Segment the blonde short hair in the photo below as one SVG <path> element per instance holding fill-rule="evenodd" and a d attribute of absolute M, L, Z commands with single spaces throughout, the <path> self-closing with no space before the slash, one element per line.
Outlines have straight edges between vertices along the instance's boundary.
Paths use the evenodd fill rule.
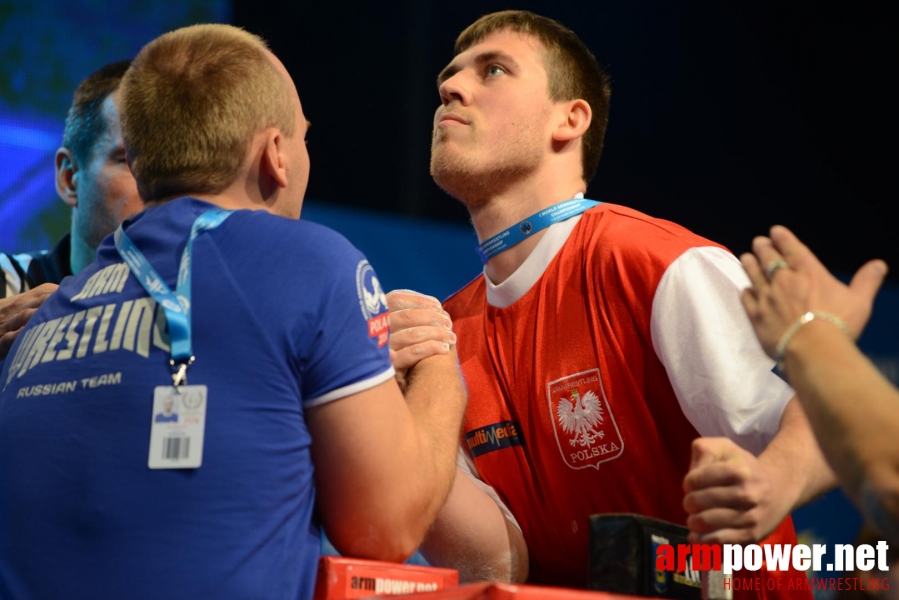
<path fill-rule="evenodd" d="M 123 138 L 141 197 L 147 202 L 193 193 L 218 194 L 233 183 L 246 156 L 253 136 L 264 128 L 275 127 L 291 137 L 296 131 L 295 104 L 290 86 L 266 54 L 267 45 L 261 38 L 231 25 L 207 24 L 182 28 L 163 35 L 146 45 L 136 57 L 121 83 L 121 121 Z"/>

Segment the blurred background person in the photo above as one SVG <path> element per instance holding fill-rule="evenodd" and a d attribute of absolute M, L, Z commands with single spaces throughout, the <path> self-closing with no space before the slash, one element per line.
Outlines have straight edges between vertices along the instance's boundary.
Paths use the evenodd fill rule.
<path fill-rule="evenodd" d="M 135 182 L 126 162 L 119 121 L 119 85 L 131 62 L 126 60 L 105 65 L 84 79 L 77 88 L 67 116 L 62 145 L 55 155 L 55 183 L 58 196 L 72 209 L 70 230 L 50 251 L 15 254 L 0 253 L 0 264 L 6 277 L 0 293 L 0 359 L 4 356 L 21 327 L 45 299 L 65 277 L 76 274 L 96 259 L 96 250 L 103 238 L 112 233 L 121 221 L 143 209 Z"/>

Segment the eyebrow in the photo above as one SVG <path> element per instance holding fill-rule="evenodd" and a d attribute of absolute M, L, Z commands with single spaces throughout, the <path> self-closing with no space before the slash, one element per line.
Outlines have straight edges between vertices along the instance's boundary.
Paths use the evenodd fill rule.
<path fill-rule="evenodd" d="M 518 69 L 518 63 L 508 54 L 504 52 L 496 50 L 497 51 L 487 51 L 480 54 L 475 57 L 473 62 L 479 66 L 486 63 L 497 62 L 502 62 L 507 64 L 514 70 Z M 444 82 L 460 71 L 462 68 L 451 63 L 440 72 L 437 78 L 437 83 L 438 87 Z"/>

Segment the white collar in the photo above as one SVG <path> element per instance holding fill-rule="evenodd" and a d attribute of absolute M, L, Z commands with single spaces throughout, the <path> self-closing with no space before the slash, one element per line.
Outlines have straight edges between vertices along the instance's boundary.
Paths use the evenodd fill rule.
<path fill-rule="evenodd" d="M 499 284 L 492 283 L 485 270 L 486 295 L 488 304 L 497 308 L 505 308 L 511 305 L 521 298 L 541 277 L 550 263 L 565 244 L 574 228 L 581 219 L 582 213 L 569 219 L 552 225 L 546 229 L 543 236 L 522 264 L 506 280 Z M 583 198 L 583 193 L 579 193 L 574 197 Z"/>

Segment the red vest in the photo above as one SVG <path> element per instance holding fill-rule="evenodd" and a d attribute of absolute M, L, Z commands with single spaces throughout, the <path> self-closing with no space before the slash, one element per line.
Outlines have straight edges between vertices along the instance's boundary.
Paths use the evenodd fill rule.
<path fill-rule="evenodd" d="M 699 435 L 684 416 L 664 368 L 653 349 L 649 328 L 654 291 L 668 266 L 689 247 L 718 246 L 676 225 L 618 206 L 604 204 L 587 211 L 537 283 L 511 306 L 502 309 L 487 305 L 484 277 L 479 277 L 445 302 L 459 340 L 457 346 L 470 397 L 463 428 L 463 447 L 472 456 L 483 480 L 494 488 L 521 525 L 530 556 L 530 582 L 585 587 L 588 564 L 588 515 L 629 511 L 684 525 L 682 482 L 690 463 L 691 441 Z M 780 527 L 794 545 L 795 535 L 789 519 Z"/>

